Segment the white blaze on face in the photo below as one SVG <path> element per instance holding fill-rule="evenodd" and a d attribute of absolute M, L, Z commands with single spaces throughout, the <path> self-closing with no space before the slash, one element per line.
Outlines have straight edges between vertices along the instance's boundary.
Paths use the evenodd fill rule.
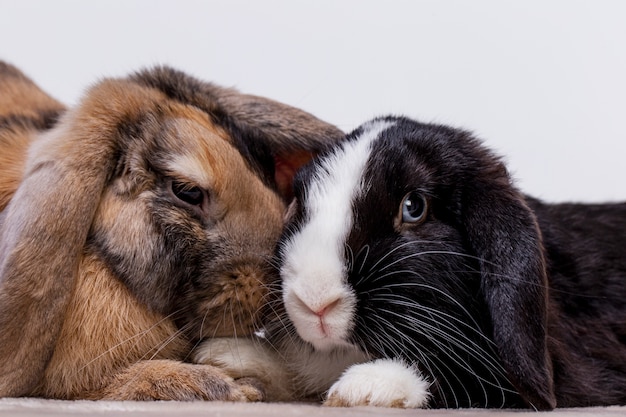
<path fill-rule="evenodd" d="M 346 340 L 352 327 L 356 298 L 346 280 L 345 244 L 353 224 L 352 208 L 354 199 L 364 191 L 363 176 L 371 151 L 371 145 L 381 132 L 393 124 L 382 120 L 369 123 L 358 138 L 345 143 L 334 152 L 321 161 L 315 175 L 307 186 L 306 200 L 301 202 L 306 208 L 307 216 L 301 228 L 282 246 L 283 264 L 281 271 L 283 286 L 283 298 L 287 312 L 301 337 L 321 351 L 347 344 Z"/>

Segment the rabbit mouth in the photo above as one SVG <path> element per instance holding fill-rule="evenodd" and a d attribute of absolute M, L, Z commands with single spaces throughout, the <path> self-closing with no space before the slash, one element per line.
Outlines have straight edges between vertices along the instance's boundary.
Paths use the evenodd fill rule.
<path fill-rule="evenodd" d="M 356 299 L 352 292 L 344 291 L 334 295 L 330 293 L 324 294 L 299 294 L 297 289 L 290 289 L 285 294 L 285 303 L 286 311 L 298 334 L 303 340 L 311 344 L 317 351 L 328 351 L 336 348 L 347 347 L 352 347 L 349 338 L 352 330 Z"/>
<path fill-rule="evenodd" d="M 205 290 L 191 298 L 184 299 L 182 308 L 186 311 L 180 327 L 194 340 L 213 337 L 249 336 L 260 328 L 260 312 L 266 300 L 267 294 L 266 283 L 266 274 L 258 266 L 242 265 L 234 268 L 229 268 L 229 272 L 216 275 L 211 286 Z"/>

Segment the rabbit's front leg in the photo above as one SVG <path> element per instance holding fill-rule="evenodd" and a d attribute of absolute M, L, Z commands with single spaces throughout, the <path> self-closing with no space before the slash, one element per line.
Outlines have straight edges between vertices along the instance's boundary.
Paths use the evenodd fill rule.
<path fill-rule="evenodd" d="M 93 399 L 145 401 L 146 400 L 172 400 L 179 401 L 202 400 L 233 401 L 239 402 L 260 401 L 264 399 L 264 393 L 261 384 L 252 378 L 243 378 L 235 380 L 219 369 L 209 365 L 191 364 L 170 360 L 145 360 L 134 364 L 114 376 L 110 382 L 101 390 L 89 396 Z"/>
<path fill-rule="evenodd" d="M 324 405 L 337 407 L 368 406 L 403 408 L 421 408 L 426 406 L 430 395 L 428 390 L 430 383 L 425 380 L 417 369 L 407 365 L 401 361 L 389 359 L 381 359 L 351 366 L 344 373 L 331 387 Z"/>
<path fill-rule="evenodd" d="M 277 352 L 258 339 L 248 338 L 212 338 L 205 341 L 193 352 L 193 362 L 215 366 L 234 378 L 245 379 L 250 378 L 261 381 L 267 401 L 292 401 L 297 399 L 294 389 L 293 376 L 285 365 L 285 361 L 280 358 Z"/>

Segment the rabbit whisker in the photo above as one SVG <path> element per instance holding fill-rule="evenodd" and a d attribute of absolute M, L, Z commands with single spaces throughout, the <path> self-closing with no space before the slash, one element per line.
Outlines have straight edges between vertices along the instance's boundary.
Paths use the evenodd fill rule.
<path fill-rule="evenodd" d="M 351 270 L 355 262 L 355 256 L 353 251 L 351 247 L 347 244 L 345 244 L 345 249 L 347 258 L 346 261 L 348 270 Z"/>
<path fill-rule="evenodd" d="M 274 315 L 275 319 L 271 321 L 273 326 L 279 326 L 286 331 L 284 332 L 278 332 L 284 334 L 279 342 L 281 343 L 285 343 L 285 341 L 288 337 L 290 345 L 296 346 L 300 339 L 296 332 L 295 327 L 282 308 L 282 303 L 277 300 L 278 310 L 273 305 L 269 303 L 267 307 L 271 309 L 271 311 Z"/>
<path fill-rule="evenodd" d="M 374 296 L 376 300 L 398 305 L 404 308 L 409 307 L 417 312 L 421 311 L 420 317 L 407 317 L 392 311 L 382 310 L 389 314 L 397 316 L 404 320 L 399 322 L 401 326 L 406 327 L 412 331 L 416 331 L 416 326 L 433 343 L 454 363 L 475 376 L 483 391 L 486 400 L 487 395 L 485 384 L 491 385 L 499 389 L 502 393 L 504 402 L 504 391 L 512 391 L 501 386 L 498 376 L 507 379 L 501 365 L 494 357 L 492 353 L 487 351 L 465 335 L 460 328 L 465 328 L 480 336 L 484 340 L 492 343 L 479 329 L 476 323 L 472 319 L 476 328 L 449 314 L 420 305 L 407 297 L 385 294 L 385 296 Z M 423 353 L 423 349 L 416 348 L 415 341 L 409 339 L 393 324 L 383 319 L 373 311 L 374 315 L 385 323 L 385 330 L 381 333 L 387 335 L 385 346 L 393 352 L 397 352 L 397 343 L 391 345 L 388 330 L 393 331 L 400 339 L 413 346 L 422 358 L 423 363 L 432 374 L 429 363 L 438 368 L 432 361 L 435 360 L 439 362 L 449 370 L 451 375 L 455 375 L 450 368 L 437 356 L 428 361 Z M 473 371 L 470 366 L 451 346 L 456 346 L 458 350 L 466 353 L 482 364 L 492 377 L 493 382 L 482 378 Z M 467 316 L 471 318 L 468 311 L 455 302 Z M 438 289 L 433 289 L 449 298 L 451 297 Z M 399 286 L 390 284 L 382 288 Z M 445 382 L 449 387 L 453 388 L 450 382 Z M 414 285 L 421 285 L 431 288 L 425 284 L 410 284 Z M 439 372 L 444 378 L 446 374 Z M 428 324 L 430 320 L 433 324 Z M 448 347 L 448 343 L 453 344 Z"/>
<path fill-rule="evenodd" d="M 363 260 L 358 272 L 360 275 L 366 263 L 370 250 L 370 245 L 366 245 L 361 248 L 361 249 L 357 255 L 357 259 L 360 258 L 363 253 Z"/>
<path fill-rule="evenodd" d="M 465 307 L 457 300 L 449 294 L 438 288 L 431 285 L 420 283 L 410 282 L 412 283 L 392 284 L 387 284 L 380 288 L 382 289 L 386 289 L 406 287 L 414 287 L 425 288 L 441 295 L 446 299 L 452 302 L 467 318 L 471 320 L 473 325 L 477 328 L 481 328 L 480 327 L 473 317 Z M 410 274 L 419 276 L 419 274 L 414 271 L 404 270 L 406 271 L 395 271 L 385 275 L 387 276 L 391 276 L 394 274 Z"/>
<path fill-rule="evenodd" d="M 208 316 L 210 311 L 208 308 L 203 315 L 201 322 L 198 336 L 198 340 L 202 340 L 203 339 L 204 331 L 204 327 Z"/>
<path fill-rule="evenodd" d="M 393 330 L 396 335 L 398 339 L 403 340 L 407 342 L 413 346 L 418 351 L 420 352 L 424 349 L 420 349 L 420 347 L 415 345 L 415 341 L 409 338 L 401 331 L 397 327 L 393 325 L 387 320 L 387 324 L 390 326 L 389 329 Z M 450 371 L 448 374 L 455 376 L 460 385 L 463 389 L 469 401 L 471 401 L 470 395 L 469 393 L 457 375 L 449 368 L 447 364 L 439 359 L 440 363 L 446 367 Z M 446 382 L 454 396 L 457 407 L 459 403 L 453 386 L 445 377 L 446 373 L 440 373 L 446 380 Z M 464 366 L 455 358 L 450 356 L 446 350 L 445 352 L 447 355 L 453 362 L 462 367 Z M 440 344 L 436 339 L 434 340 L 430 339 L 438 345 Z M 424 333 L 425 337 L 429 334 Z M 422 358 L 426 358 L 423 354 Z M 431 362 L 427 360 L 427 363 Z"/>
<path fill-rule="evenodd" d="M 425 350 L 415 345 L 415 341 L 409 339 L 397 329 L 387 321 L 388 327 L 384 328 L 381 324 L 381 318 L 375 310 L 371 310 L 376 321 L 374 323 L 377 329 L 367 332 L 369 333 L 367 337 L 368 340 L 374 341 L 374 347 L 380 352 L 384 352 L 388 343 L 395 340 L 394 335 L 388 335 L 386 329 L 390 329 L 397 335 L 399 340 L 404 340 L 414 347 L 414 350 L 417 351 L 422 359 L 422 364 L 430 373 L 434 379 L 431 383 L 440 386 L 441 382 L 436 378 L 434 378 L 435 375 L 439 375 L 443 378 L 445 383 L 451 388 L 451 392 L 457 404 L 458 404 L 458 400 L 454 391 L 452 390 L 453 386 L 448 380 L 445 373 L 433 362 L 427 359 L 423 352 Z M 392 350 L 392 355 L 399 356 L 394 347 Z M 387 337 L 383 340 L 380 334 L 387 334 Z M 447 399 L 444 396 L 444 401 L 448 407 Z M 438 374 L 434 372 L 432 367 L 438 370 Z M 400 352 L 406 351 L 404 345 Z M 371 330 L 369 326 L 365 326 L 366 330 Z M 449 369 L 445 363 L 442 363 L 445 367 Z M 450 375 L 455 375 L 451 371 Z"/>
<path fill-rule="evenodd" d="M 162 342 L 160 346 L 157 348 L 149 359 L 151 360 L 153 359 L 164 349 L 171 343 L 179 337 L 184 334 L 186 325 L 184 327 L 179 329 L 171 335 L 166 340 Z M 145 357 L 149 354 L 147 354 L 141 359 L 145 359 Z"/>
<path fill-rule="evenodd" d="M 444 335 L 455 335 L 466 341 L 473 346 L 472 352 L 481 355 L 486 355 L 492 359 L 492 352 L 487 351 L 463 333 L 459 325 L 468 330 L 486 342 L 489 346 L 494 346 L 494 343 L 478 328 L 473 327 L 455 317 L 436 309 L 421 305 L 406 297 L 388 294 L 384 297 L 378 297 L 379 300 L 404 307 L 409 307 L 413 309 L 412 313 L 419 314 L 420 311 L 428 314 L 428 316 L 420 315 L 423 319 L 430 319 L 435 324 L 438 331 L 442 331 Z M 506 377 L 504 370 L 501 366 L 497 366 L 501 371 L 499 376 Z M 413 316 L 409 317 L 403 316 L 401 317 L 409 321 L 413 319 Z M 447 330 L 453 333 L 448 333 L 443 330 Z"/>
<path fill-rule="evenodd" d="M 495 277 L 500 277 L 509 280 L 516 280 L 523 283 L 545 289 L 550 289 L 551 292 L 556 292 L 571 295 L 597 299 L 607 299 L 607 296 L 596 296 L 583 293 L 576 293 L 550 288 L 547 284 L 543 285 L 516 277 L 485 271 L 471 270 L 459 271 L 457 272 L 473 273 L 477 273 Z M 437 251 L 429 250 L 408 255 L 391 263 L 384 267 L 374 272 L 379 272 L 394 264 L 411 258 L 429 254 L 447 254 L 466 258 L 478 261 L 479 263 L 494 266 L 499 266 L 497 263 L 489 261 L 484 258 L 458 252 L 450 251 Z M 415 242 L 406 242 L 409 243 L 424 243 L 421 241 L 417 241 Z"/>
<path fill-rule="evenodd" d="M 426 243 L 430 244 L 437 243 L 441 243 L 439 242 L 425 241 L 419 240 L 415 240 L 417 241 L 413 241 L 405 242 L 401 244 L 389 251 L 378 260 L 370 269 L 370 271 L 376 270 L 377 267 L 382 263 L 390 256 L 397 251 L 402 249 L 412 244 L 418 244 L 418 243 L 422 244 Z"/>
<path fill-rule="evenodd" d="M 442 319 L 449 323 L 453 322 L 471 331 L 490 345 L 494 346 L 496 344 L 490 339 L 478 328 L 472 326 L 460 319 L 442 311 L 426 306 L 420 304 L 406 296 L 395 294 L 386 294 L 383 296 L 378 296 L 372 297 L 372 300 L 377 300 L 397 305 L 427 312 L 438 315 L 437 319 Z M 458 329 L 455 325 L 454 327 Z"/>
<path fill-rule="evenodd" d="M 213 339 L 217 337 L 217 333 L 222 325 L 222 324 L 226 322 L 226 317 L 227 313 L 225 308 L 224 311 L 221 317 L 215 324 L 213 331 L 213 333 L 209 338 Z"/>
<path fill-rule="evenodd" d="M 414 331 L 414 325 L 418 325 L 423 328 L 428 338 L 435 343 L 440 340 L 436 336 L 440 337 L 442 341 L 445 341 L 476 359 L 484 365 L 495 378 L 495 376 L 492 372 L 494 365 L 489 354 L 472 341 L 458 331 L 454 331 L 454 335 L 432 325 L 413 317 L 406 319 L 407 323 L 400 322 L 399 325 Z M 450 358 L 453 356 L 463 362 L 462 368 L 471 373 L 473 372 L 472 367 L 461 359 L 455 349 L 451 349 L 448 345 L 441 344 L 440 347 L 444 349 Z M 494 369 L 502 376 L 504 376 L 500 369 Z M 393 312 L 386 310 L 382 310 L 388 313 L 393 315 Z M 484 380 L 486 382 L 491 383 L 490 381 Z"/>
<path fill-rule="evenodd" d="M 426 250 L 419 252 L 410 254 L 396 260 L 386 265 L 382 268 L 380 268 L 377 272 L 383 271 L 388 268 L 394 265 L 402 262 L 409 259 L 426 255 L 450 255 L 465 258 L 479 260 L 481 259 L 474 256 L 458 252 L 445 250 Z"/>
<path fill-rule="evenodd" d="M 452 334 L 440 328 L 445 320 L 436 319 L 431 317 L 435 325 L 430 325 L 416 318 L 406 318 L 405 322 L 400 321 L 399 325 L 408 329 L 413 329 L 416 324 L 423 327 L 431 335 L 428 339 L 437 344 L 440 350 L 463 369 L 474 376 L 482 387 L 485 394 L 485 400 L 487 395 L 483 383 L 498 388 L 503 394 L 504 401 L 504 391 L 513 392 L 509 389 L 503 388 L 499 381 L 502 379 L 508 380 L 504 370 L 500 364 L 495 358 L 491 352 L 486 351 L 466 336 L 456 329 Z M 458 350 L 466 353 L 473 358 L 487 370 L 494 381 L 483 378 L 475 372 L 469 364 L 459 356 L 456 349 L 451 347 L 456 346 Z M 446 325 L 449 330 L 453 329 Z M 453 345 L 449 347 L 448 342 Z M 442 343 L 444 340 L 448 343 Z"/>
<path fill-rule="evenodd" d="M 126 339 L 121 341 L 93 358 L 85 364 L 78 370 L 79 372 L 84 370 L 93 363 L 98 360 L 114 351 L 116 349 L 130 342 L 135 341 L 136 344 L 138 344 L 140 338 L 145 336 L 158 326 L 179 312 L 178 311 L 165 316 L 148 328 Z"/>
<path fill-rule="evenodd" d="M 515 280 L 519 282 L 549 290 L 552 292 L 583 297 L 591 299 L 608 299 L 608 296 L 603 296 L 591 295 L 584 293 L 576 293 L 552 288 L 547 285 L 538 284 L 529 280 L 526 280 L 516 277 L 485 271 L 471 270 L 465 271 L 457 271 L 459 272 L 484 274 L 488 276 L 504 278 L 508 280 Z M 396 263 L 418 256 L 430 254 L 445 254 L 457 256 L 475 260 L 482 264 L 485 264 L 495 266 L 499 266 L 497 263 L 489 261 L 484 258 L 462 253 L 451 251 L 434 251 L 430 250 L 404 256 L 405 257 L 395 261 L 380 269 L 374 272 L 379 272 Z M 416 242 L 423 243 L 420 240 Z M 410 244 L 414 242 L 406 242 Z"/>

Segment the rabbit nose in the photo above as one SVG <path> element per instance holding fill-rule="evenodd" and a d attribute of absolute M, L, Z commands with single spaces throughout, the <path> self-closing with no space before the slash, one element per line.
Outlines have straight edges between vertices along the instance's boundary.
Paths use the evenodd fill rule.
<path fill-rule="evenodd" d="M 323 302 L 309 303 L 305 302 L 302 298 L 295 294 L 296 301 L 301 307 L 304 310 L 308 313 L 318 316 L 320 318 L 322 318 L 332 311 L 337 308 L 341 301 L 341 297 L 337 297 L 322 301 Z"/>
<path fill-rule="evenodd" d="M 333 310 L 340 302 L 340 301 L 339 297 L 337 299 L 328 303 L 324 306 L 322 307 L 317 310 L 312 310 L 314 314 L 321 318 L 329 312 Z"/>

